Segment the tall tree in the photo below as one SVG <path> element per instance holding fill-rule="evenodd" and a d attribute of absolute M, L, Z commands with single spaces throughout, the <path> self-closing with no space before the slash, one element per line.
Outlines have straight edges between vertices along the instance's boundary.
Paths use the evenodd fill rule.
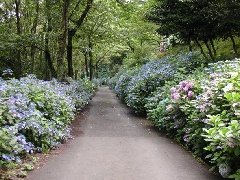
<path fill-rule="evenodd" d="M 20 14 L 20 10 L 21 0 L 15 0 L 15 10 L 16 20 L 17 34 L 20 38 L 21 35 L 21 29 Z M 16 62 L 16 66 L 17 68 L 15 70 L 17 79 L 18 77 L 19 79 L 22 74 L 22 69 L 21 54 L 21 50 L 19 49 L 17 49 L 16 56 L 17 61 Z"/>
<path fill-rule="evenodd" d="M 68 71 L 68 75 L 69 77 L 73 77 L 73 62 L 72 58 L 73 52 L 73 38 L 77 31 L 80 27 L 84 21 L 89 11 L 92 6 L 93 2 L 93 0 L 87 0 L 85 8 L 81 15 L 77 20 L 73 20 L 71 15 L 70 18 L 70 22 L 71 20 L 74 24 L 74 27 L 70 27 L 68 30 L 68 36 L 67 53 Z M 78 6 L 80 2 L 80 0 L 79 1 L 76 6 Z M 75 11 L 75 10 L 76 9 L 72 10 Z"/>
<path fill-rule="evenodd" d="M 68 10 L 70 1 L 68 0 L 62 0 L 62 19 L 60 32 L 59 43 L 59 49 L 57 63 L 57 77 L 58 81 L 62 80 L 64 77 L 64 57 L 66 46 L 67 31 L 68 27 Z"/>
<path fill-rule="evenodd" d="M 51 76 L 57 78 L 57 71 L 56 71 L 54 66 L 53 64 L 52 57 L 50 52 L 49 43 L 49 36 L 51 33 L 53 28 L 52 25 L 52 17 L 50 13 L 52 9 L 52 7 L 51 9 L 52 4 L 51 0 L 46 0 L 46 11 L 45 9 L 46 13 L 47 21 L 46 20 L 45 29 L 46 33 L 45 34 L 45 48 L 44 46 L 45 60 L 46 60 L 51 73 Z M 47 79 L 50 77 L 46 77 Z"/>
<path fill-rule="evenodd" d="M 35 0 L 36 5 L 35 10 L 35 17 L 33 21 L 33 24 L 31 29 L 31 33 L 34 37 L 37 32 L 37 27 L 39 19 L 39 2 L 40 4 L 39 0 Z M 34 73 L 35 63 L 35 56 L 36 48 L 36 44 L 34 41 L 31 46 L 31 66 L 30 73 L 32 74 Z"/>
<path fill-rule="evenodd" d="M 158 32 L 163 35 L 169 36 L 170 35 L 177 35 L 184 42 L 190 43 L 191 41 L 195 41 L 199 46 L 203 54 L 203 50 L 199 42 L 200 41 L 204 43 L 212 60 L 216 59 L 216 49 L 214 45 L 214 40 L 218 38 L 223 38 L 224 36 L 231 37 L 230 32 L 234 30 L 235 34 L 239 33 L 239 26 L 235 26 L 232 24 L 226 28 L 231 21 L 226 19 L 226 17 L 229 17 L 232 12 L 227 6 L 230 4 L 234 6 L 234 8 L 240 8 L 239 3 L 236 3 L 236 1 L 222 1 L 212 0 L 208 1 L 196 0 L 188 0 L 184 1 L 176 0 L 163 0 L 156 4 L 155 4 L 148 14 L 147 18 L 152 21 L 158 24 L 159 26 Z"/>

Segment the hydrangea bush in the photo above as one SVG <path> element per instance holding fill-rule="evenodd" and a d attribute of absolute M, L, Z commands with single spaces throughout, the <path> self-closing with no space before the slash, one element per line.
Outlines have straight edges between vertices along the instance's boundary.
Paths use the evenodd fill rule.
<path fill-rule="evenodd" d="M 177 86 L 170 82 L 163 87 L 157 90 L 149 97 L 146 105 L 149 119 L 153 120 L 156 125 L 162 130 L 166 131 L 168 135 L 174 138 L 179 142 L 185 145 L 188 149 L 193 151 L 195 155 L 204 159 L 219 169 L 219 173 L 224 177 L 228 177 L 231 173 L 231 177 L 238 177 L 240 157 L 239 138 L 240 126 L 238 125 L 239 119 L 239 90 L 239 77 L 238 72 L 240 69 L 240 65 L 238 59 L 234 61 L 220 62 L 214 64 L 210 64 L 209 67 L 203 70 L 198 70 L 193 74 L 185 76 L 185 80 L 181 81 Z"/>
<path fill-rule="evenodd" d="M 62 142 L 71 137 L 70 132 L 69 125 L 78 109 L 83 108 L 88 102 L 93 94 L 94 89 L 96 88 L 90 81 L 86 80 L 76 81 L 69 79 L 67 83 L 60 83 L 55 80 L 49 81 L 44 81 L 37 79 L 34 75 L 30 75 L 27 77 L 22 78 L 19 80 L 14 79 L 8 80 L 0 79 L 0 141 L 1 145 L 0 150 L 0 167 L 12 162 L 21 162 L 21 159 L 24 155 L 36 152 L 46 151 L 57 146 Z"/>
<path fill-rule="evenodd" d="M 109 88 L 114 90 L 116 86 L 117 82 L 121 75 L 125 74 L 127 70 L 127 69 L 124 68 L 122 69 L 117 73 L 116 72 L 115 76 L 110 79 L 109 80 L 108 82 Z"/>
<path fill-rule="evenodd" d="M 145 105 L 147 97 L 154 91 L 159 87 L 162 87 L 166 81 L 174 80 L 175 81 L 179 81 L 177 74 L 180 73 L 187 74 L 193 71 L 195 68 L 200 66 L 204 62 L 201 56 L 197 53 L 191 52 L 191 53 L 174 56 L 169 56 L 165 58 L 159 60 L 155 60 L 148 63 L 142 66 L 138 71 L 134 73 L 127 85 L 125 91 L 129 93 L 126 95 L 125 100 L 126 104 L 130 107 L 137 113 L 145 113 L 146 111 Z M 129 72 L 121 76 L 130 76 Z M 120 76 L 117 81 L 121 81 L 122 77 Z M 121 85 L 121 82 L 116 83 Z M 118 95 L 121 96 L 119 93 L 118 91 Z"/>
<path fill-rule="evenodd" d="M 229 177 L 231 178 L 240 179 L 240 111 L 240 59 L 208 64 L 205 68 L 199 64 L 202 61 L 190 54 L 188 58 L 175 57 L 171 56 L 165 59 L 150 62 L 137 70 L 121 72 L 116 78 L 114 87 L 118 97 L 121 99 L 137 113 L 146 112 L 148 119 L 152 120 L 156 126 L 190 150 L 197 156 L 201 158 L 214 167 L 212 168 L 216 170 L 225 178 Z M 194 60 L 200 61 L 194 65 Z M 198 67 L 195 71 L 195 67 Z"/>
<path fill-rule="evenodd" d="M 135 69 L 130 70 L 120 76 L 118 80 L 117 79 L 115 87 L 114 89 L 118 97 L 123 101 L 125 101 L 125 97 L 126 98 L 128 94 L 127 87 L 129 84 L 129 83 L 134 75 L 138 72 L 139 68 L 135 68 Z"/>

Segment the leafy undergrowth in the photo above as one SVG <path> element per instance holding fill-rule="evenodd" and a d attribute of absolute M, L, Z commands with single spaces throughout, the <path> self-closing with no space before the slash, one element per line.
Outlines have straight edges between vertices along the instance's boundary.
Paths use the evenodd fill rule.
<path fill-rule="evenodd" d="M 159 63 L 154 61 L 145 65 L 141 69 L 126 71 L 122 73 L 116 78 L 115 86 L 115 90 L 118 96 L 136 112 L 146 112 L 148 119 L 152 120 L 157 127 L 161 130 L 193 152 L 195 156 L 199 157 L 212 166 L 212 170 L 219 172 L 225 178 L 229 177 L 231 178 L 240 179 L 240 86 L 240 60 L 236 59 L 230 61 L 218 62 L 210 64 L 206 67 L 200 67 L 195 70 L 193 65 L 192 71 L 185 71 L 183 73 L 178 69 L 169 68 L 169 64 L 162 63 L 155 68 L 150 64 Z"/>
<path fill-rule="evenodd" d="M 75 81 L 71 79 L 64 83 L 60 83 L 55 80 L 49 81 L 44 81 L 37 79 L 34 75 L 27 76 L 18 80 L 15 79 L 7 80 L 0 79 L 0 145 L 0 169 L 5 172 L 7 171 L 12 172 L 11 169 L 19 168 L 19 166 L 29 166 L 28 163 L 24 165 L 24 161 L 27 157 L 32 159 L 31 155 L 35 153 L 46 152 L 57 147 L 71 137 L 71 130 L 69 127 L 77 112 L 86 106 L 91 98 L 97 85 L 86 79 L 78 81 Z M 0 174 L 3 176 L 4 172 Z"/>

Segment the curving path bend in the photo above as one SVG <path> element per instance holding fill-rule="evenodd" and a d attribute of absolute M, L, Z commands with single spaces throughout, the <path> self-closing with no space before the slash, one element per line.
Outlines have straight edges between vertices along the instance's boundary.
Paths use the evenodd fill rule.
<path fill-rule="evenodd" d="M 27 179 L 34 180 L 218 180 L 220 178 L 213 175 L 184 149 L 154 129 L 151 124 L 146 119 L 137 117 L 124 105 L 120 103 L 113 92 L 106 87 L 100 87 L 96 95 L 91 102 L 89 111 L 85 114 L 84 119 L 81 124 L 80 129 L 83 133 L 70 142 L 61 154 L 55 157 L 51 157 L 47 163 L 41 168 L 33 171 L 28 175 Z"/>

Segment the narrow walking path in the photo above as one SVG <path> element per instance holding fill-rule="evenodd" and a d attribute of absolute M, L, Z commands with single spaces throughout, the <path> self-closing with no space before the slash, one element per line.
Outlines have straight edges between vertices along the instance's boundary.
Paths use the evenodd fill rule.
<path fill-rule="evenodd" d="M 53 157 L 41 168 L 30 173 L 27 179 L 36 180 L 215 180 L 220 179 L 209 173 L 207 168 L 202 165 L 180 146 L 166 138 L 153 128 L 146 119 L 137 117 L 122 104 L 118 100 L 113 92 L 106 87 L 100 87 L 98 92 L 91 102 L 89 111 L 86 113 L 85 118 L 81 125 L 80 129 L 83 133 L 70 142 L 66 148 L 59 156 Z"/>

